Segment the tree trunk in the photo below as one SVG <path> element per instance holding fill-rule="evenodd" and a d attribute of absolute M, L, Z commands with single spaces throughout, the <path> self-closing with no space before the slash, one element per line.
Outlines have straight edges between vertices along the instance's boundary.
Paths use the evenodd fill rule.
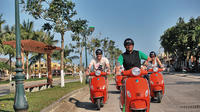
<path fill-rule="evenodd" d="M 53 82 L 52 78 L 51 65 L 51 54 L 49 54 L 51 53 L 47 54 L 47 61 L 48 75 L 47 81 L 52 87 L 52 80 Z"/>
<path fill-rule="evenodd" d="M 64 84 L 64 78 L 63 65 L 64 51 L 64 32 L 62 32 L 61 35 L 61 63 L 60 67 L 61 73 L 61 87 L 62 87 L 66 86 Z"/>
<path fill-rule="evenodd" d="M 95 46 L 93 49 L 93 58 L 95 58 Z"/>
<path fill-rule="evenodd" d="M 82 59 L 83 47 L 81 47 L 80 56 L 80 71 L 83 71 L 82 63 Z"/>
<path fill-rule="evenodd" d="M 41 55 L 40 53 L 39 62 L 38 68 L 39 74 L 39 78 L 41 78 Z"/>
<path fill-rule="evenodd" d="M 11 78 L 9 78 L 11 82 L 12 80 L 12 58 L 10 53 L 9 56 L 9 60 L 10 64 L 9 77 Z"/>
<path fill-rule="evenodd" d="M 24 71 L 24 53 L 25 52 L 21 51 L 22 63 L 22 68 Z"/>
<path fill-rule="evenodd" d="M 28 58 L 29 52 L 26 52 L 26 79 L 29 79 L 29 70 L 28 65 L 29 61 L 28 63 Z"/>

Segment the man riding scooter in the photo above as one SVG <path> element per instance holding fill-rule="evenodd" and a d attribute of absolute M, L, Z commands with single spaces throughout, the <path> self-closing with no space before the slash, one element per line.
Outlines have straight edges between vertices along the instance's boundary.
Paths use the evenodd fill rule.
<path fill-rule="evenodd" d="M 97 49 L 95 53 L 96 53 L 96 58 L 92 59 L 89 65 L 89 66 L 86 71 L 86 75 L 89 75 L 89 73 L 92 67 L 93 67 L 94 70 L 97 70 L 100 65 L 102 66 L 102 70 L 107 72 L 107 74 L 110 74 L 110 66 L 109 62 L 107 58 L 102 56 L 103 52 L 101 49 Z"/>
<path fill-rule="evenodd" d="M 119 66 L 117 66 L 116 72 L 116 76 L 117 74 L 121 74 L 123 75 L 123 71 L 122 74 L 120 71 L 120 67 L 124 66 L 124 70 L 126 74 L 130 72 L 126 72 L 128 71 L 132 71 L 133 72 L 129 74 L 135 75 L 136 78 L 128 78 L 123 80 L 124 83 L 123 84 L 122 88 L 120 101 L 121 103 L 120 108 L 123 109 L 123 112 L 128 112 L 137 111 L 139 110 L 149 112 L 150 103 L 149 89 L 147 80 L 143 78 L 137 76 L 141 75 L 142 70 L 140 69 L 141 67 L 141 59 L 146 60 L 145 64 L 147 65 L 150 58 L 147 55 L 140 51 L 134 50 L 133 51 L 134 46 L 134 42 L 132 39 L 128 38 L 124 40 L 124 46 L 126 49 L 126 51 L 122 54 L 119 56 L 118 60 Z M 135 89 L 128 90 L 129 86 L 131 88 L 133 88 L 132 85 L 133 85 Z M 138 107 L 138 105 L 142 105 L 142 107 Z M 134 74 L 135 73 L 137 74 Z M 137 84 L 139 85 L 136 85 Z M 139 87 L 141 88 L 138 88 Z"/>
<path fill-rule="evenodd" d="M 97 110 L 101 110 L 100 109 L 106 102 L 108 98 L 108 82 L 107 75 L 111 74 L 110 73 L 110 66 L 107 58 L 103 57 L 102 56 L 103 53 L 101 49 L 97 49 L 96 52 L 96 58 L 91 60 L 90 64 L 86 72 L 86 76 L 87 75 L 91 76 L 89 85 L 90 87 L 90 98 L 92 102 L 92 103 L 97 104 Z M 89 72 L 92 66 L 93 66 L 94 72 L 91 72 L 89 75 Z M 107 67 L 107 71 L 106 69 Z"/>

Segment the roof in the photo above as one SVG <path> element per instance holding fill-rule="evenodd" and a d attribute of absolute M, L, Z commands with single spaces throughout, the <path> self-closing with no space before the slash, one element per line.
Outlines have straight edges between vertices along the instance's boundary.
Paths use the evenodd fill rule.
<path fill-rule="evenodd" d="M 59 47 L 49 45 L 42 42 L 37 41 L 33 40 L 21 40 L 21 43 L 22 51 L 26 51 L 40 53 L 50 53 L 54 50 L 61 50 L 61 48 Z M 14 48 L 16 48 L 16 41 L 14 40 L 12 41 L 6 41 L 2 43 L 5 45 L 9 45 L 13 47 Z"/>

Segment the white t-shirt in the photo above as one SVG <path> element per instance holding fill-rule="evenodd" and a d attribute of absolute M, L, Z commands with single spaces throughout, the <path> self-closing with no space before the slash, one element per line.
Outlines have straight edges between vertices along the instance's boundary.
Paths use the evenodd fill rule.
<path fill-rule="evenodd" d="M 100 61 L 97 60 L 97 58 L 93 58 L 90 63 L 90 66 L 93 66 L 94 69 L 98 69 L 98 68 L 101 64 L 104 71 L 107 63 L 108 65 L 109 63 L 109 62 L 107 58 L 106 57 L 102 57 Z"/>

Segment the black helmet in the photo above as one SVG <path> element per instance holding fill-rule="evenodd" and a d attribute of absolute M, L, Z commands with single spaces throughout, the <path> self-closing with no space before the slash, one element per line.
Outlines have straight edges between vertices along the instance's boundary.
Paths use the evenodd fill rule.
<path fill-rule="evenodd" d="M 124 46 L 130 45 L 134 45 L 134 41 L 130 38 L 126 38 L 128 39 L 125 39 L 124 44 Z"/>
<path fill-rule="evenodd" d="M 96 51 L 96 55 L 102 55 L 103 53 L 103 51 L 101 49 L 97 49 Z"/>
<path fill-rule="evenodd" d="M 153 54 L 156 58 L 156 53 L 153 51 L 151 51 L 149 55 L 149 57 L 153 58 L 152 57 Z"/>

